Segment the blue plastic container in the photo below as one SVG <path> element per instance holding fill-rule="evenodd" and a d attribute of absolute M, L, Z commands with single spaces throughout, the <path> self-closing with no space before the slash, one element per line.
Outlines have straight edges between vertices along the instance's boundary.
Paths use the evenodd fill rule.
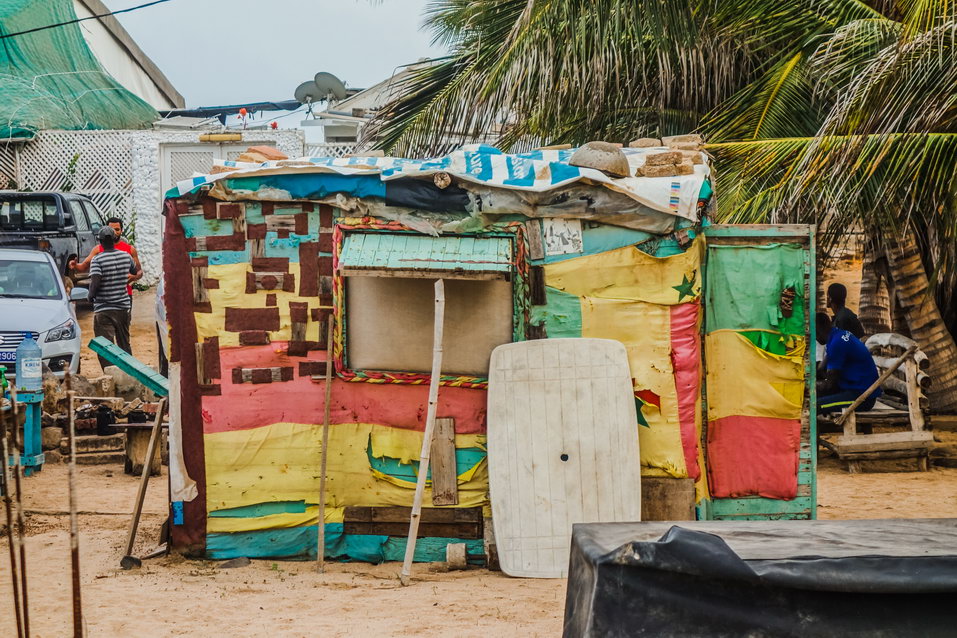
<path fill-rule="evenodd" d="M 42 391 L 42 351 L 29 333 L 25 333 L 25 337 L 16 350 L 16 376 L 17 392 L 24 392 L 33 393 Z"/>

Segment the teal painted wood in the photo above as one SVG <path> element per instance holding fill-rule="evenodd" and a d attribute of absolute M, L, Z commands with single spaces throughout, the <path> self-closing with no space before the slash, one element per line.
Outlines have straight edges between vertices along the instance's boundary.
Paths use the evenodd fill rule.
<path fill-rule="evenodd" d="M 159 396 L 165 397 L 169 395 L 168 380 L 150 367 L 144 364 L 103 337 L 96 337 L 87 345 L 91 350 L 136 379 Z"/>
<path fill-rule="evenodd" d="M 512 241 L 511 237 L 489 236 L 444 236 L 436 237 L 407 233 L 350 233 L 345 238 L 339 263 L 346 268 L 403 270 L 456 271 L 470 273 L 509 272 L 512 268 Z"/>
<path fill-rule="evenodd" d="M 728 519 L 741 520 L 762 520 L 780 518 L 799 519 L 803 520 L 811 518 L 812 497 L 804 496 L 788 501 L 758 497 L 751 497 L 732 499 L 721 498 L 712 500 L 709 507 L 711 519 L 716 520 Z"/>
<path fill-rule="evenodd" d="M 704 234 L 708 237 L 767 238 L 799 238 L 806 242 L 809 236 L 813 236 L 814 230 L 813 226 L 802 224 L 788 224 L 786 225 L 713 225 L 703 228 Z"/>

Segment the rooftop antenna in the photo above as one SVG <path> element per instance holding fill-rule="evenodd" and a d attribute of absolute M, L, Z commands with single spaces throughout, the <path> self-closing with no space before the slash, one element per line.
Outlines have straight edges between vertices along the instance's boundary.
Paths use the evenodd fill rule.
<path fill-rule="evenodd" d="M 331 73 L 325 72 L 318 72 L 314 78 L 314 82 L 323 94 L 323 98 L 330 102 L 337 101 L 345 99 L 347 94 L 345 86 L 341 80 Z"/>

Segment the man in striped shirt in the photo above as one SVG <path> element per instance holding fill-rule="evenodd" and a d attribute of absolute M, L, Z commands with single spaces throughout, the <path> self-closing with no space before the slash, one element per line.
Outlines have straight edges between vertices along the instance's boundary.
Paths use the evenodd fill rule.
<path fill-rule="evenodd" d="M 137 273 L 137 268 L 130 254 L 117 249 L 115 245 L 117 237 L 113 229 L 106 225 L 98 230 L 98 237 L 102 250 L 94 256 L 90 265 L 90 278 L 89 295 L 93 302 L 94 310 L 94 318 L 93 327 L 95 336 L 102 336 L 113 342 L 126 352 L 131 353 L 130 338 L 130 316 L 131 302 L 127 289 L 128 275 Z M 110 363 L 99 356 L 100 366 L 104 368 Z"/>

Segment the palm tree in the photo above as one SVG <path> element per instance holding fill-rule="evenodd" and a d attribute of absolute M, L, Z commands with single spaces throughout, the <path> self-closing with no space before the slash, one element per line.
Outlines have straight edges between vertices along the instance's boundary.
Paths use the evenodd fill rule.
<path fill-rule="evenodd" d="M 957 270 L 957 0 L 809 0 L 785 3 L 751 0 L 435 0 L 427 11 L 427 24 L 452 53 L 413 75 L 404 85 L 400 97 L 381 113 L 368 132 L 381 148 L 406 154 L 429 153 L 456 142 L 496 135 L 504 148 L 530 140 L 557 143 L 605 139 L 618 141 L 698 130 L 706 136 L 717 167 L 718 218 L 727 222 L 807 222 L 821 225 L 823 246 L 835 245 L 846 228 L 866 229 L 873 264 L 886 263 L 887 278 L 909 330 L 936 366 L 931 402 L 937 410 L 957 410 L 957 349 L 938 308 L 950 309 Z M 865 296 L 861 305 L 874 306 L 874 299 Z M 936 304 L 931 283 L 938 283 Z"/>

